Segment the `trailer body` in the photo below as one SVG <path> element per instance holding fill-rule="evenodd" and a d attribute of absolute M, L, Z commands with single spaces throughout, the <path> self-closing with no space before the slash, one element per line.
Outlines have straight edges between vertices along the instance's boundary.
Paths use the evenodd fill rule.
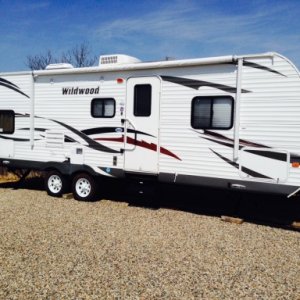
<path fill-rule="evenodd" d="M 0 164 L 12 169 L 34 169 L 48 172 L 49 193 L 60 195 L 66 182 L 73 180 L 73 192 L 80 198 L 88 197 L 93 183 L 88 181 L 94 176 L 107 176 L 113 178 L 150 177 L 157 181 L 181 184 L 187 184 L 261 192 L 275 193 L 290 196 L 298 192 L 300 184 L 300 78 L 298 70 L 288 59 L 277 53 L 260 54 L 144 63 L 132 57 L 116 55 L 101 57 L 99 67 L 73 68 L 69 65 L 50 65 L 46 70 L 30 72 L 0 73 Z M 86 192 L 79 195 L 86 185 Z"/>

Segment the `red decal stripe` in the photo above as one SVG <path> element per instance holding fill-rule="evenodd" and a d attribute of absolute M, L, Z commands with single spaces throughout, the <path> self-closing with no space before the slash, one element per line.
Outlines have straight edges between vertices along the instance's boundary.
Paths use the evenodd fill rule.
<path fill-rule="evenodd" d="M 157 145 L 152 143 L 147 143 L 146 141 L 142 140 L 143 141 L 136 140 L 130 137 L 127 137 L 127 143 L 151 150 L 153 151 L 157 151 Z M 119 142 L 123 143 L 124 141 L 124 136 L 120 137 L 112 138 L 95 138 L 95 140 L 100 141 L 108 141 Z M 160 153 L 170 156 L 178 160 L 182 160 L 180 158 L 170 151 L 165 148 L 161 147 L 160 148 Z"/>
<path fill-rule="evenodd" d="M 160 153 L 170 156 L 178 160 L 182 160 L 180 158 L 173 153 L 166 149 L 167 148 L 160 147 Z"/>

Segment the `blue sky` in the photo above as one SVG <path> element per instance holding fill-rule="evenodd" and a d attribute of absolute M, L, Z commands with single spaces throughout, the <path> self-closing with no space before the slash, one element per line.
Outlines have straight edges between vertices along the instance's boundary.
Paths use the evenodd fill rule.
<path fill-rule="evenodd" d="M 0 72 L 27 70 L 25 63 L 27 55 L 43 53 L 49 49 L 58 56 L 63 52 L 82 42 L 90 43 L 94 55 L 118 53 L 128 54 L 139 58 L 145 61 L 163 59 L 166 55 L 177 59 L 182 58 L 202 57 L 232 54 L 239 54 L 256 53 L 268 51 L 277 51 L 291 59 L 300 68 L 300 0 L 202 0 L 146 1 L 120 0 L 52 1 L 0 0 Z"/>

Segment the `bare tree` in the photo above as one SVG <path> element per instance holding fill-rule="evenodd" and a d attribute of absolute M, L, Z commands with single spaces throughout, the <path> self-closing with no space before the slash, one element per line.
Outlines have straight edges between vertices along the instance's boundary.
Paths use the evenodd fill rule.
<path fill-rule="evenodd" d="M 61 55 L 60 59 L 55 58 L 50 50 L 49 50 L 44 54 L 35 55 L 31 55 L 27 56 L 26 66 L 33 70 L 38 70 L 45 69 L 48 64 L 61 62 L 64 63 L 69 63 L 76 67 L 86 67 L 94 65 L 97 59 L 97 56 L 91 56 L 91 51 L 89 45 L 86 43 L 82 43 L 69 50 Z"/>
<path fill-rule="evenodd" d="M 62 62 L 66 62 L 71 64 L 76 67 L 86 67 L 94 65 L 97 59 L 97 56 L 90 57 L 91 51 L 89 45 L 85 43 L 81 43 L 83 44 L 77 45 L 72 49 L 62 54 Z"/>
<path fill-rule="evenodd" d="M 27 60 L 26 65 L 28 67 L 32 70 L 40 70 L 45 69 L 47 65 L 57 62 L 57 61 L 53 56 L 50 50 L 48 50 L 45 54 L 31 55 L 27 56 Z"/>

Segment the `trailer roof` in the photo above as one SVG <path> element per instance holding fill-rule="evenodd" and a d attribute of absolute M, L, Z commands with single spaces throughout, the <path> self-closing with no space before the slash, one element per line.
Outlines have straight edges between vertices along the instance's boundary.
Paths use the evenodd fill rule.
<path fill-rule="evenodd" d="M 196 66 L 216 64 L 220 64 L 236 62 L 240 58 L 256 58 L 271 57 L 278 56 L 283 58 L 289 62 L 297 71 L 299 75 L 299 73 L 296 67 L 286 58 L 279 54 L 275 52 L 265 52 L 267 53 L 256 54 L 242 55 L 238 56 L 234 55 L 223 56 L 191 59 L 187 59 L 168 61 L 143 62 L 139 63 L 121 64 L 103 65 L 92 67 L 75 68 L 67 69 L 60 69 L 42 70 L 30 71 L 18 72 L 0 73 L 0 75 L 23 75 L 32 74 L 38 76 L 59 75 L 67 74 L 97 73 L 108 72 L 125 71 L 142 70 L 151 69 L 170 68 L 192 66 Z"/>

